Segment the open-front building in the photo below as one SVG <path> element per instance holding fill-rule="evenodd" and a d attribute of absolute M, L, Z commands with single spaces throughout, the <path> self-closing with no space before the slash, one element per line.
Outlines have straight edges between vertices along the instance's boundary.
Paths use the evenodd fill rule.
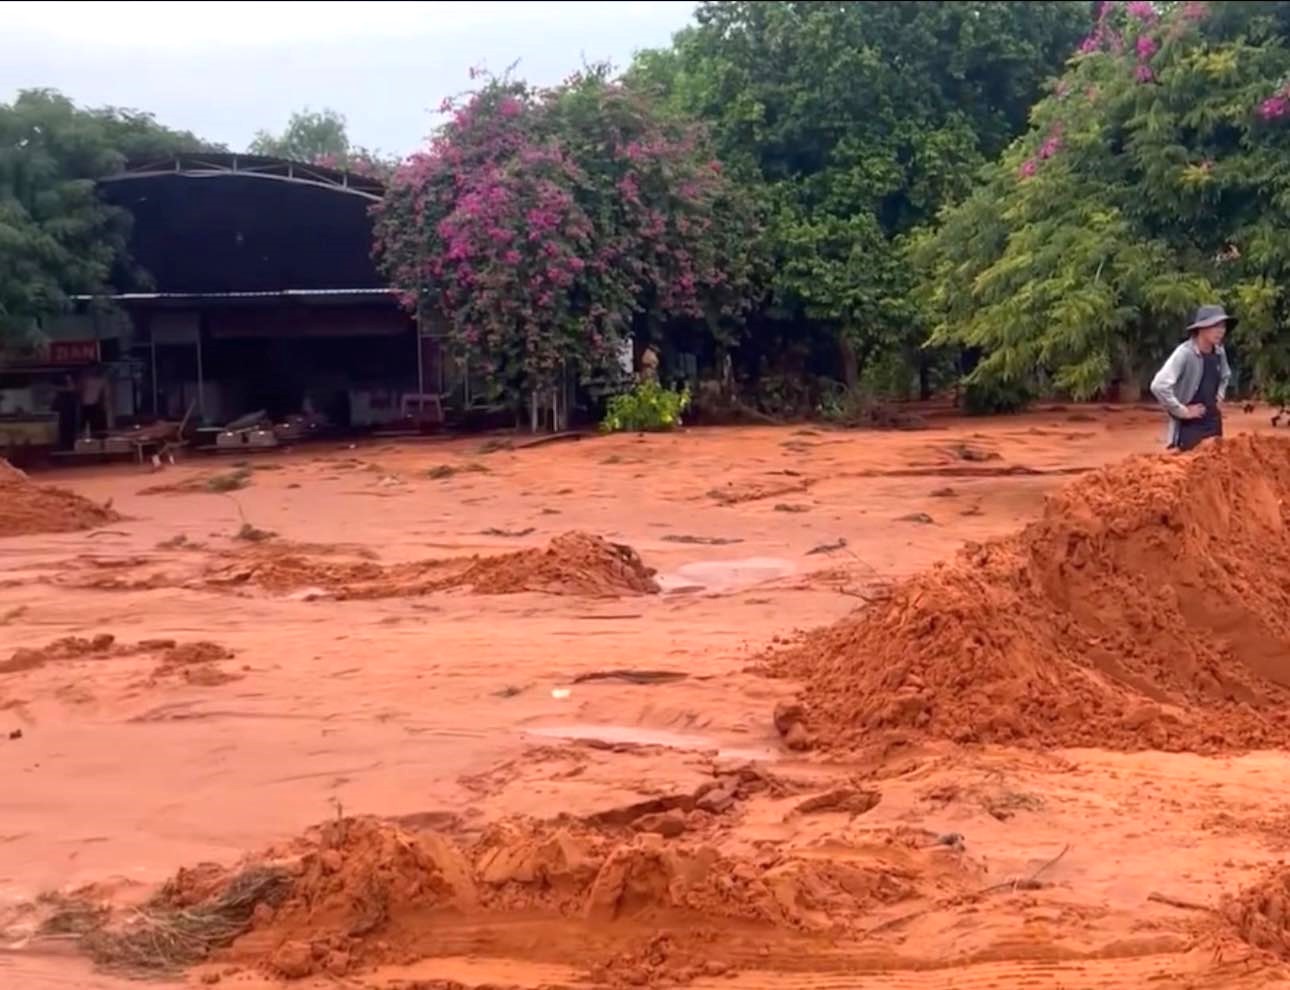
<path fill-rule="evenodd" d="M 384 192 L 380 182 L 335 170 L 257 156 L 204 153 L 138 163 L 100 182 L 100 195 L 131 213 L 130 268 L 117 273 L 110 297 L 79 300 L 78 311 L 41 327 L 40 344 L 28 353 L 9 357 L 0 372 L 0 414 L 40 423 L 9 442 L 69 447 L 69 424 L 81 447 L 93 446 L 85 438 L 157 420 L 186 421 L 213 441 L 223 426 L 258 412 L 266 425 L 292 419 L 336 430 L 412 427 L 438 418 L 442 397 L 462 386 L 444 365 L 438 343 L 399 302 L 373 263 L 371 208 Z M 85 380 L 103 379 L 102 423 L 89 414 L 80 394 Z"/>
<path fill-rule="evenodd" d="M 295 414 L 318 415 L 337 428 L 379 426 L 405 418 L 405 397 L 422 394 L 426 369 L 415 322 L 385 285 L 372 261 L 370 208 L 383 191 L 379 182 L 332 170 L 253 156 L 201 155 L 140 164 L 102 182 L 103 196 L 133 214 L 132 259 L 149 281 L 147 290 L 119 292 L 113 300 L 129 315 L 134 335 L 130 352 L 143 372 L 136 400 L 140 411 L 175 420 L 192 411 L 198 422 L 216 427 L 260 409 L 276 421 Z"/>

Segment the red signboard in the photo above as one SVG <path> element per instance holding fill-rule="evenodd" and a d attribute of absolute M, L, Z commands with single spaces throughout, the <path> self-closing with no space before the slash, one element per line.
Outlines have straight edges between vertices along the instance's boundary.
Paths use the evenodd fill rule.
<path fill-rule="evenodd" d="M 102 359 L 99 340 L 71 340 L 43 341 L 19 350 L 0 349 L 0 368 L 19 369 L 45 367 L 68 367 L 83 366 L 97 363 Z"/>
<path fill-rule="evenodd" d="M 100 359 L 99 341 L 95 340 L 63 340 L 49 342 L 49 363 L 59 365 L 81 365 L 97 363 Z"/>

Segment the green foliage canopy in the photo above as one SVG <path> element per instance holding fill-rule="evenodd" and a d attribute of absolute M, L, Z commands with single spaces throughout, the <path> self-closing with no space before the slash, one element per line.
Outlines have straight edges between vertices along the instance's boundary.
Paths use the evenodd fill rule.
<path fill-rule="evenodd" d="M 771 218 L 765 235 L 774 260 L 772 289 L 775 306 L 786 316 L 824 324 L 865 354 L 918 340 L 909 268 L 896 248 L 911 230 L 932 219 L 939 208 L 966 195 L 977 170 L 1026 126 L 1027 110 L 1090 22 L 1090 5 L 1082 2 L 831 2 L 737 2 L 700 4 L 695 26 L 680 33 L 669 50 L 641 53 L 628 75 L 635 84 L 655 87 L 679 107 L 711 123 L 719 154 Z"/>
<path fill-rule="evenodd" d="M 1198 304 L 1222 298 L 1243 318 L 1234 343 L 1258 382 L 1288 377 L 1290 348 L 1276 328 L 1285 322 L 1290 268 L 1290 141 L 1290 53 L 1285 46 L 1290 4 L 1235 2 L 1218 4 L 1105 3 L 1093 31 L 1051 93 L 1033 109 L 1031 130 L 1011 146 L 966 201 L 947 211 L 913 250 L 936 342 L 980 349 L 985 356 L 972 375 L 974 381 L 1021 382 L 1041 376 L 1075 397 L 1091 397 L 1115 377 L 1139 379 L 1181 336 L 1186 314 Z"/>
<path fill-rule="evenodd" d="M 316 112 L 306 108 L 292 113 L 282 133 L 277 135 L 265 130 L 258 130 L 248 148 L 251 153 L 303 162 L 385 179 L 391 175 L 397 163 L 389 157 L 352 143 L 349 137 L 346 116 L 329 107 Z"/>
<path fill-rule="evenodd" d="M 316 111 L 305 108 L 292 113 L 282 133 L 276 135 L 266 130 L 257 131 L 248 148 L 251 153 L 308 162 L 324 156 L 344 159 L 351 148 L 345 115 L 329 108 Z"/>
<path fill-rule="evenodd" d="M 128 159 L 201 148 L 203 144 L 190 133 L 172 131 L 157 124 L 150 115 L 114 108 L 84 110 L 52 90 L 22 91 L 11 104 L 0 104 L 0 338 L 30 335 L 41 319 L 66 309 L 71 295 L 103 292 L 115 267 L 124 262 L 130 222 L 129 213 L 101 202 L 96 193 L 95 180 L 120 169 Z"/>

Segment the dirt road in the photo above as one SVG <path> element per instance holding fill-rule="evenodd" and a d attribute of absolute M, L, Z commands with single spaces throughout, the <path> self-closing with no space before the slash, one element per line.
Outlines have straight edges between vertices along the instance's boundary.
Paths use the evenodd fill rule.
<path fill-rule="evenodd" d="M 122 516 L 96 530 L 0 538 L 0 738 L 6 775 L 0 829 L 0 984 L 18 987 L 117 987 L 121 977 L 96 972 L 64 942 L 30 938 L 38 895 L 86 887 L 120 903 L 143 898 L 182 867 L 237 860 L 304 835 L 304 857 L 335 851 L 365 879 L 378 874 L 388 834 L 436 836 L 454 851 L 417 853 L 441 913 L 384 891 L 381 938 L 338 941 L 296 967 L 277 954 L 324 920 L 292 905 L 186 978 L 253 990 L 292 975 L 349 987 L 678 985 L 772 990 L 865 987 L 1226 987 L 1290 985 L 1278 962 L 1231 936 L 1212 910 L 1290 850 L 1286 752 L 1128 753 L 933 744 L 857 758 L 786 750 L 770 715 L 799 685 L 763 676 L 756 663 L 767 649 L 847 615 L 893 582 L 1038 516 L 1045 495 L 1086 470 L 1159 445 L 1160 421 L 1152 411 L 1067 409 L 997 420 L 939 422 L 926 432 L 884 433 L 762 428 L 603 438 L 524 449 L 482 449 L 479 439 L 316 447 L 234 463 L 196 460 L 154 475 L 117 467 L 46 476 Z M 523 575 L 504 587 L 471 571 L 474 559 L 543 548 L 572 531 L 604 538 L 608 560 L 513 560 Z M 609 900 L 580 862 L 624 864 Z M 642 585 L 612 544 L 633 548 L 659 591 Z M 1229 430 L 1258 429 L 1263 420 L 1235 415 Z M 334 834 L 351 815 L 381 818 Z M 510 896 L 537 875 L 541 894 Z M 349 875 L 330 869 L 329 897 Z"/>

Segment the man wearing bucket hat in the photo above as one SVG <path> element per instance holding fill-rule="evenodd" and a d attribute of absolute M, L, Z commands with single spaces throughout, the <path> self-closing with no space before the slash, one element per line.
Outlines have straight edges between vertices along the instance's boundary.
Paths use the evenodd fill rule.
<path fill-rule="evenodd" d="M 1199 307 L 1187 329 L 1190 338 L 1176 348 L 1151 382 L 1151 391 L 1169 415 L 1167 434 L 1168 447 L 1184 451 L 1192 449 L 1205 439 L 1222 435 L 1221 407 L 1231 376 L 1230 368 L 1223 345 L 1226 331 L 1238 322 L 1220 305 L 1204 305 Z"/>

